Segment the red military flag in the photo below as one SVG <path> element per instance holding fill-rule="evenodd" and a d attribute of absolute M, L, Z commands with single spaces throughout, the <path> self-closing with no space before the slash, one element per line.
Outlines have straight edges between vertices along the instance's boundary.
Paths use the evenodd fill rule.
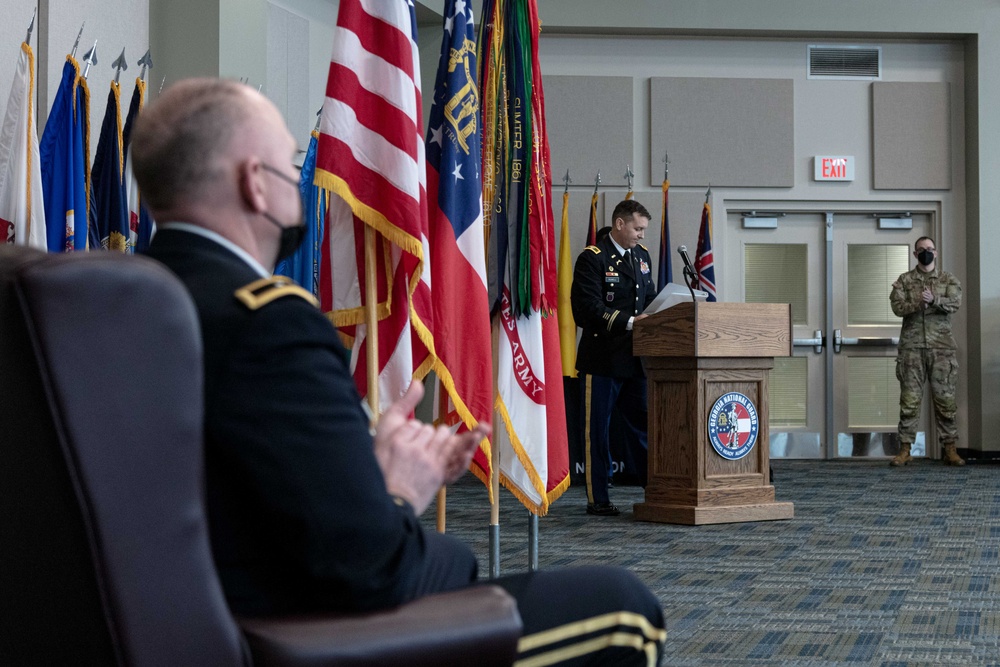
<path fill-rule="evenodd" d="M 485 0 L 479 42 L 480 81 L 483 92 L 483 162 L 484 198 L 490 218 L 490 283 L 499 286 L 496 410 L 501 423 L 494 446 L 499 449 L 501 481 L 532 512 L 542 516 L 569 485 L 569 463 L 556 306 L 558 300 L 552 208 L 547 200 L 551 185 L 549 150 L 545 124 L 544 98 L 537 49 L 539 27 L 536 0 Z"/>

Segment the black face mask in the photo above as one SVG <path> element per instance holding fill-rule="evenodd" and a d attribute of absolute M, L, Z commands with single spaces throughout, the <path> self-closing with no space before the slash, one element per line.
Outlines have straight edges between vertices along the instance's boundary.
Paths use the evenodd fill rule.
<path fill-rule="evenodd" d="M 934 262 L 935 257 L 934 252 L 928 249 L 921 249 L 917 254 L 917 259 L 919 263 L 923 266 L 928 266 Z"/>
<path fill-rule="evenodd" d="M 297 224 L 287 227 L 283 226 L 277 219 L 265 212 L 261 214 L 281 230 L 277 255 L 275 265 L 294 254 L 303 241 L 306 231 L 305 221 L 301 221 Z M 263 162 L 261 167 L 294 187 L 298 190 L 298 182 L 276 169 Z"/>
<path fill-rule="evenodd" d="M 306 231 L 306 226 L 304 222 L 287 227 L 282 226 L 274 217 L 267 213 L 263 213 L 264 217 L 281 230 L 279 241 L 279 245 L 275 265 L 285 259 L 293 255 L 300 246 L 304 238 Z"/>

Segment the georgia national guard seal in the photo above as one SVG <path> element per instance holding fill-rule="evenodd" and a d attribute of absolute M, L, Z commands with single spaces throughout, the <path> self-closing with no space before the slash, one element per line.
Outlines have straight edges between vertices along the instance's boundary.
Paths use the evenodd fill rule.
<path fill-rule="evenodd" d="M 708 419 L 708 433 L 710 442 L 717 453 L 728 460 L 739 460 L 752 451 L 757 439 L 759 426 L 757 410 L 750 398 L 740 392 L 728 392 L 719 398 L 711 408 Z"/>

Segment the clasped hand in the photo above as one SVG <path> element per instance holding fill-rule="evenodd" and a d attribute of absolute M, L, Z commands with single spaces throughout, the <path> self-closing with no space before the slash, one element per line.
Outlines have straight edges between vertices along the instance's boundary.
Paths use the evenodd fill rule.
<path fill-rule="evenodd" d="M 412 505 L 417 515 L 423 513 L 441 486 L 455 481 L 468 467 L 480 441 L 489 435 L 490 426 L 481 424 L 472 430 L 456 435 L 444 426 L 435 427 L 409 417 L 425 393 L 421 382 L 414 380 L 404 395 L 390 406 L 382 416 L 377 426 L 374 444 L 376 458 L 383 473 L 389 493 L 403 498 Z"/>
<path fill-rule="evenodd" d="M 925 288 L 922 292 L 923 307 L 926 308 L 926 306 L 932 304 L 934 300 L 934 296 L 933 291 L 929 288 Z"/>

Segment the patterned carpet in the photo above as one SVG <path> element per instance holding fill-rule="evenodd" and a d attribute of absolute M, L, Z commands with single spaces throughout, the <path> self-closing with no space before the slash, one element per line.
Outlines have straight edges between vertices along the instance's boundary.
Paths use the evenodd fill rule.
<path fill-rule="evenodd" d="M 695 527 L 634 522 L 631 505 L 642 500 L 641 488 L 615 487 L 611 497 L 625 512 L 615 519 L 585 515 L 585 489 L 572 486 L 539 523 L 539 565 L 546 568 L 598 563 L 620 564 L 635 571 L 661 599 L 667 618 L 668 639 L 664 665 L 791 665 L 814 667 L 841 665 L 879 665 L 886 667 L 1000 665 L 1000 466 L 983 464 L 952 468 L 925 459 L 902 469 L 890 468 L 885 462 L 787 461 L 773 462 L 777 499 L 795 503 L 795 518 L 787 521 L 715 525 Z M 468 475 L 448 490 L 448 532 L 471 544 L 480 558 L 481 573 L 488 572 L 488 507 L 484 486 Z M 527 513 L 506 490 L 501 497 L 501 574 L 527 570 Z M 423 519 L 433 521 L 432 510 Z"/>

